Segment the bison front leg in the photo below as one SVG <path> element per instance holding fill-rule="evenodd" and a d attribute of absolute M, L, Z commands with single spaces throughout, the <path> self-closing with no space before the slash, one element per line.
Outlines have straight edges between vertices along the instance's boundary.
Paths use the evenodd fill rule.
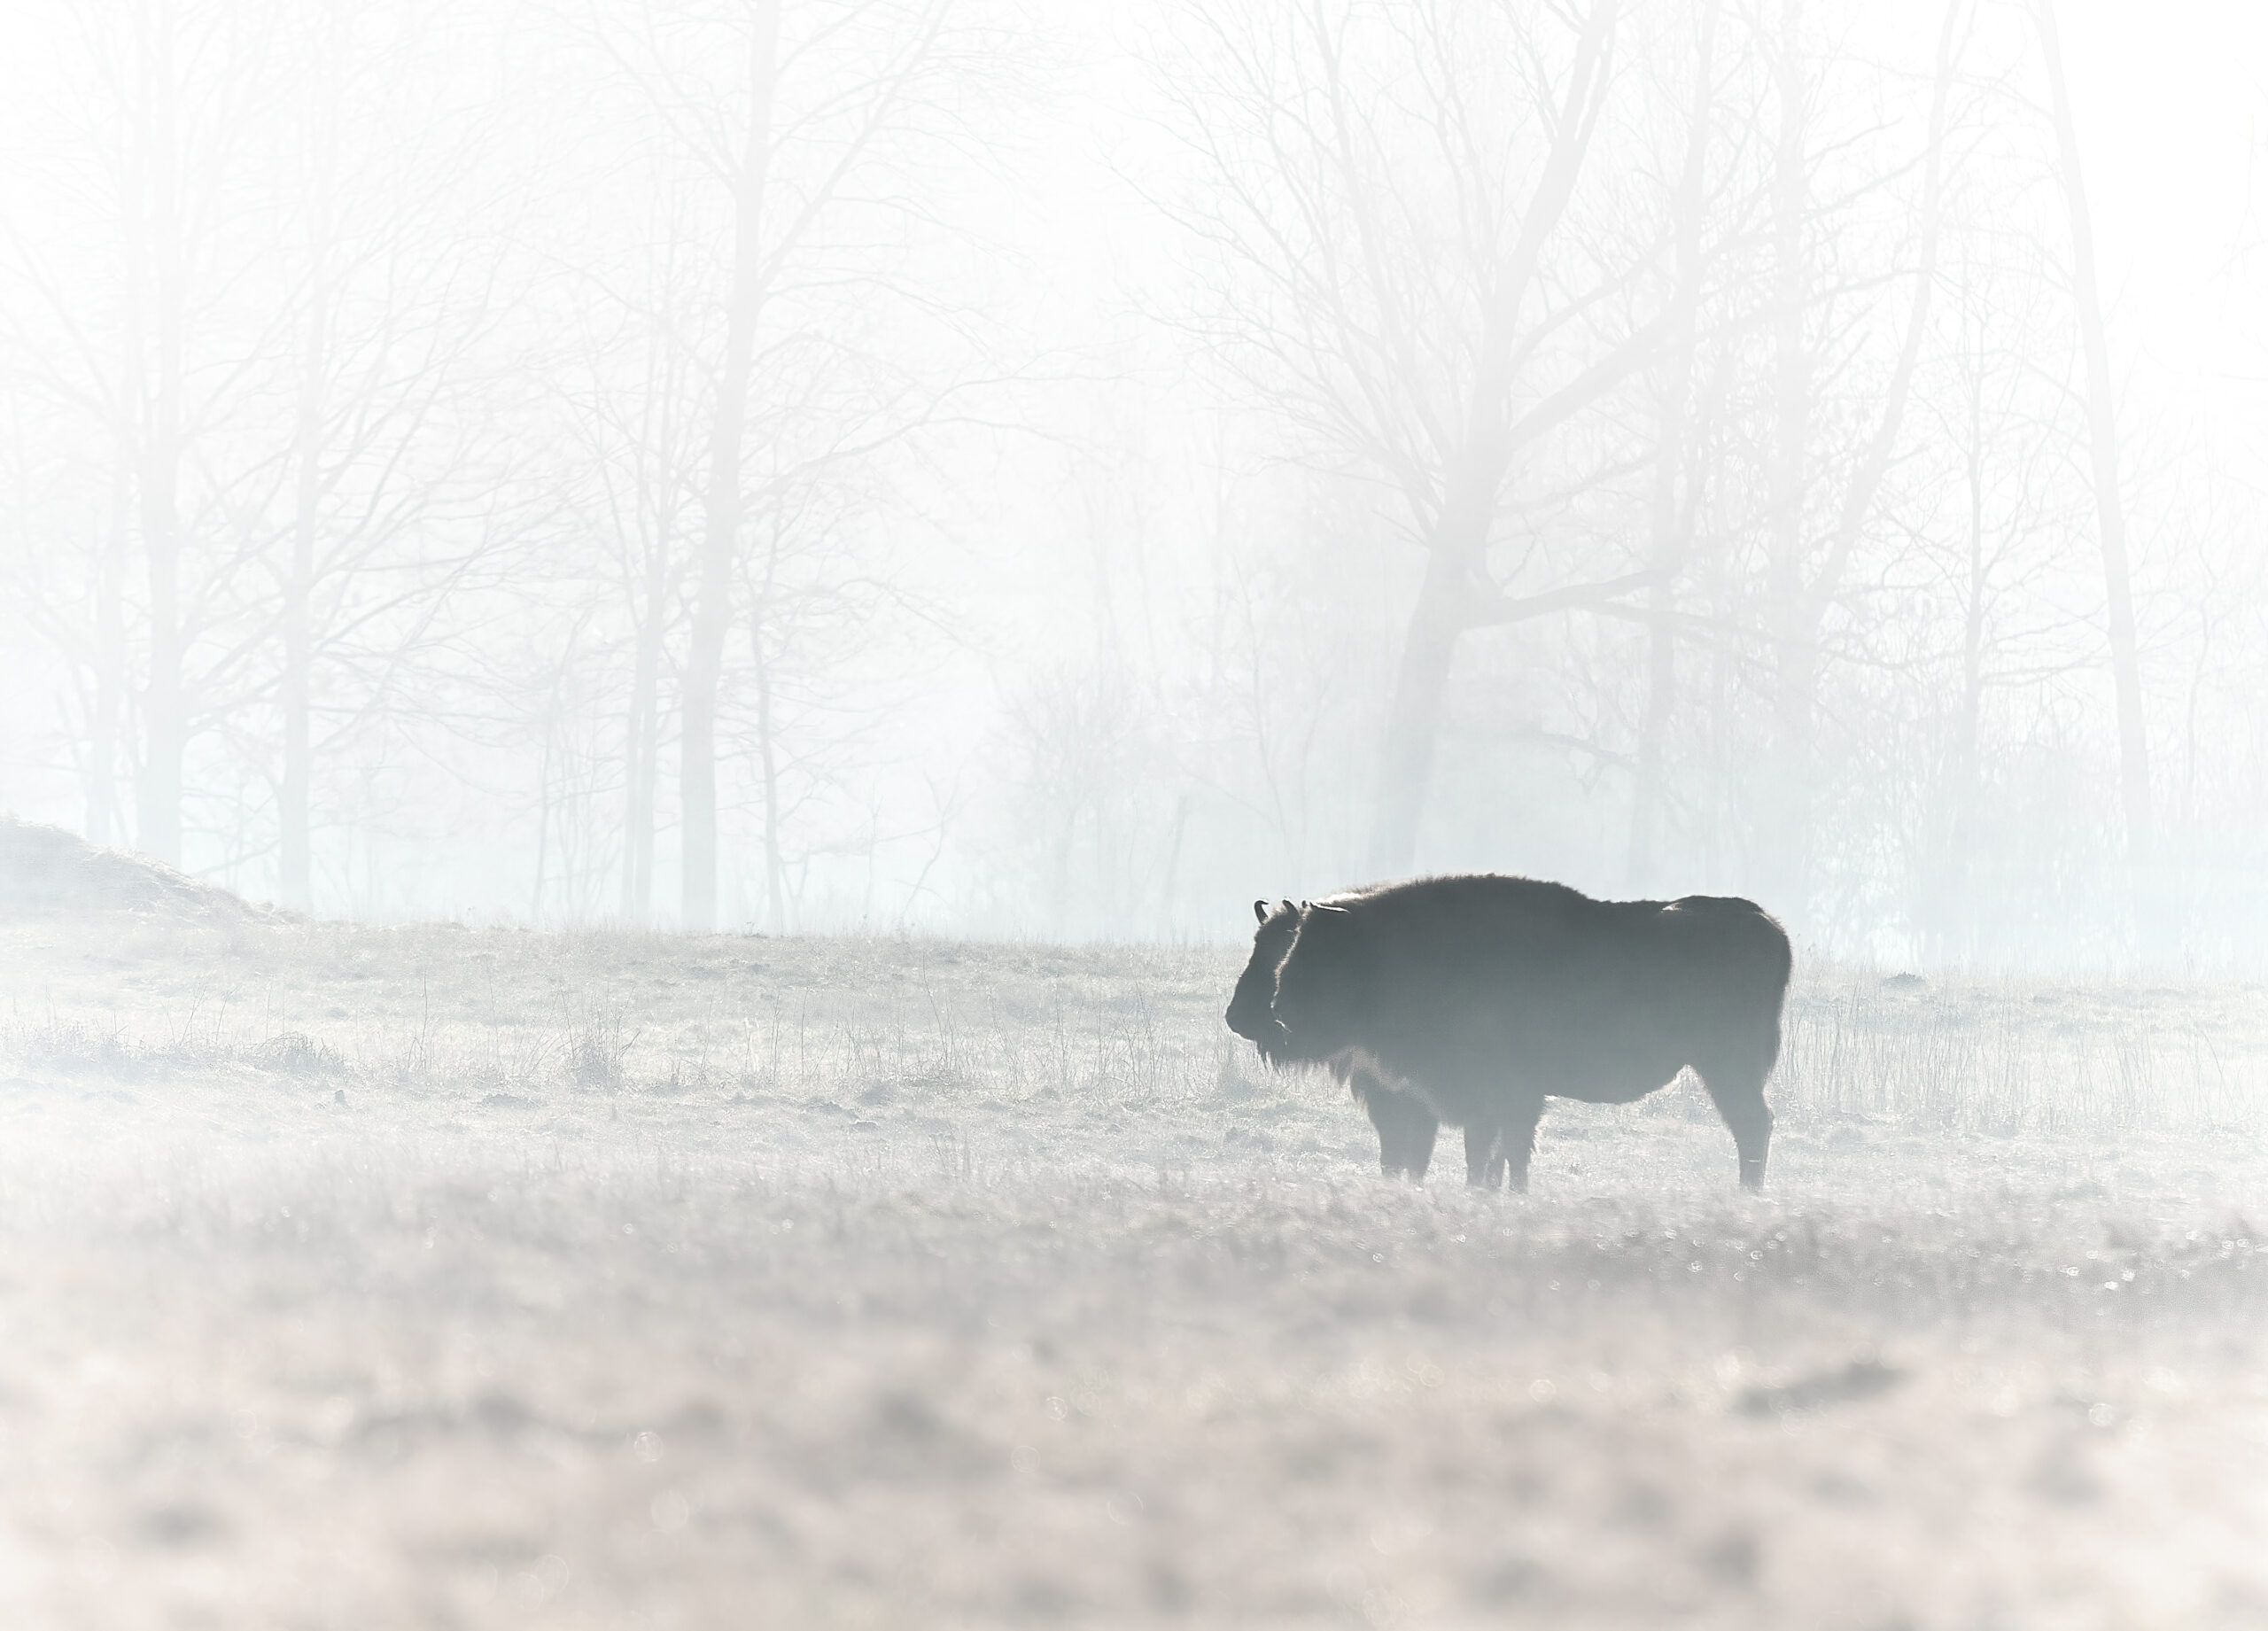
<path fill-rule="evenodd" d="M 1506 1163 L 1501 1143 L 1501 1128 L 1493 1119 L 1476 1119 L 1467 1122 L 1464 1135 L 1468 1186 L 1494 1190 L 1503 1184 Z"/>
<path fill-rule="evenodd" d="M 1396 1091 L 1363 1075 L 1355 1076 L 1349 1086 L 1361 1100 L 1379 1136 L 1381 1171 L 1387 1177 L 1406 1176 L 1413 1182 L 1422 1182 L 1428 1168 L 1438 1132 L 1438 1121 L 1430 1109 L 1413 1095 Z"/>

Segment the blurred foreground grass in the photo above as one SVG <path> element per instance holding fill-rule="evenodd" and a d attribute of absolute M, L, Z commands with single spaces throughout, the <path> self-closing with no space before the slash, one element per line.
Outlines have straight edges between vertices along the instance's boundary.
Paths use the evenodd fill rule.
<path fill-rule="evenodd" d="M 0 929 L 10 993 L 0 1050 L 0 1619 L 26 1626 L 1464 1625 L 2111 1627 L 2268 1625 L 2262 1234 L 2259 990 L 1968 982 L 1899 988 L 1848 969 L 1799 974 L 1768 1192 L 1735 1195 L 1731 1143 L 1699 1094 L 1680 1088 L 1627 1111 L 1551 1107 L 1530 1198 L 1471 1197 L 1445 1172 L 1421 1192 L 1378 1179 L 1368 1124 L 1324 1081 L 1257 1072 L 1217 1020 L 1240 953 L 244 925 L 193 928 L 132 922 Z"/>

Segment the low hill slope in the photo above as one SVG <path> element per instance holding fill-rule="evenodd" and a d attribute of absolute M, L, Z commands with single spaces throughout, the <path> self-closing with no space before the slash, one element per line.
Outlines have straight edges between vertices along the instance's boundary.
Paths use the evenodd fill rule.
<path fill-rule="evenodd" d="M 231 891 L 196 881 L 164 865 L 120 850 L 97 848 L 76 835 L 55 827 L 23 822 L 12 815 L 0 815 L 0 920 L 121 911 L 192 920 L 273 920 L 280 915 L 269 908 L 252 905 Z"/>

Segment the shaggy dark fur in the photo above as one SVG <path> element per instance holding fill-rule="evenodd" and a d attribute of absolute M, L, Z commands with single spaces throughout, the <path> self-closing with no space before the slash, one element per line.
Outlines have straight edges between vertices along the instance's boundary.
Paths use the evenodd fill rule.
<path fill-rule="evenodd" d="M 1429 1167 L 1441 1119 L 1418 1096 L 1394 1089 L 1349 1055 L 1326 1061 L 1328 1068 L 1367 1113 L 1379 1136 L 1382 1172 L 1421 1181 Z M 1302 913 L 1312 906 L 1283 900 L 1272 907 L 1263 899 L 1253 903 L 1258 922 L 1253 955 L 1239 980 L 1225 1017 L 1234 1032 L 1255 1042 L 1270 1065 L 1291 1062 L 1278 1045 L 1281 1028 L 1273 1018 L 1278 972 L 1300 930 Z"/>
<path fill-rule="evenodd" d="M 1772 1122 L 1762 1089 L 1778 1054 L 1781 1012 L 1792 960 L 1786 935 L 1771 917 L 1748 900 L 1694 896 L 1673 902 L 1597 902 L 1560 884 L 1481 874 L 1433 878 L 1358 890 L 1315 904 L 1254 903 L 1261 927 L 1226 1017 L 1232 1030 L 1254 1041 L 1269 1061 L 1321 1063 L 1348 1085 L 1380 1131 L 1382 1168 L 1422 1177 L 1440 1122 L 1464 1127 L 1469 1182 L 1524 1188 L 1542 1099 L 1552 1095 L 1598 1103 L 1629 1103 L 1670 1083 L 1685 1066 L 1695 1069 L 1736 1138 L 1744 1186 L 1761 1185 Z"/>

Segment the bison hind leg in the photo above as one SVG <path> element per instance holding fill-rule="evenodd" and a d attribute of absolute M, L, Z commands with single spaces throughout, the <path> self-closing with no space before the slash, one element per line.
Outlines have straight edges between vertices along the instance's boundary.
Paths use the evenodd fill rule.
<path fill-rule="evenodd" d="M 1406 1176 L 1411 1182 L 1422 1182 L 1428 1169 L 1438 1132 L 1438 1120 L 1428 1107 L 1413 1095 L 1393 1091 L 1365 1073 L 1357 1073 L 1349 1083 L 1351 1091 L 1362 1101 L 1380 1138 L 1380 1169 L 1387 1177 Z"/>
<path fill-rule="evenodd" d="M 1774 1119 L 1763 1096 L 1764 1083 L 1771 1064 L 1751 1060 L 1719 1061 L 1698 1068 L 1705 1087 L 1735 1139 L 1739 1157 L 1740 1184 L 1744 1190 L 1760 1191 L 1764 1178 Z"/>
<path fill-rule="evenodd" d="M 1511 1192 L 1525 1194 L 1528 1186 L 1528 1174 L 1543 1099 L 1539 1096 L 1517 1098 L 1507 1105 L 1495 1130 L 1494 1161 L 1502 1170 Z"/>

